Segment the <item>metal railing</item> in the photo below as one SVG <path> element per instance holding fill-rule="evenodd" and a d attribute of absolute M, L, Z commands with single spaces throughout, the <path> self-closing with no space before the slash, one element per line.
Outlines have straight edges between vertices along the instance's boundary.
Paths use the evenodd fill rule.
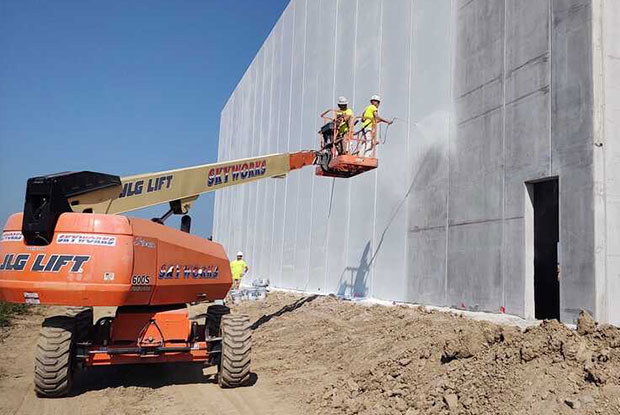
<path fill-rule="evenodd" d="M 373 123 L 369 125 L 367 129 L 361 128 L 362 120 L 361 116 L 354 117 L 348 129 L 343 133 L 339 130 L 344 121 L 338 117 L 338 111 L 334 110 L 330 110 L 328 114 L 321 116 L 324 122 L 323 126 L 319 132 L 320 138 L 320 145 L 321 151 L 328 149 L 331 151 L 332 158 L 341 155 L 349 154 L 372 158 L 376 158 L 377 136 L 377 125 Z M 325 135 L 331 136 L 331 140 L 326 143 Z M 331 130 L 331 135 L 326 133 Z M 330 130 L 325 130 L 326 126 Z M 331 122 L 331 128 L 328 127 Z M 356 127 L 360 129 L 355 131 Z"/>

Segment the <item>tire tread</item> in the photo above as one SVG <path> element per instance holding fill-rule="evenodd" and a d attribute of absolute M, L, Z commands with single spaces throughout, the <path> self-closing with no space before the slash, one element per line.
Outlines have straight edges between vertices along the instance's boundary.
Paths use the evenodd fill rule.
<path fill-rule="evenodd" d="M 72 357 L 77 321 L 77 317 L 69 315 L 62 315 L 48 318 L 43 322 L 36 349 L 34 369 L 34 385 L 35 393 L 40 397 L 51 398 L 64 396 L 70 391 L 73 372 Z"/>
<path fill-rule="evenodd" d="M 221 323 L 222 349 L 220 360 L 220 365 L 218 373 L 218 383 L 223 388 L 231 388 L 243 386 L 249 383 L 250 378 L 251 352 L 251 333 L 249 317 L 241 315 L 232 315 L 228 314 L 221 317 Z"/>

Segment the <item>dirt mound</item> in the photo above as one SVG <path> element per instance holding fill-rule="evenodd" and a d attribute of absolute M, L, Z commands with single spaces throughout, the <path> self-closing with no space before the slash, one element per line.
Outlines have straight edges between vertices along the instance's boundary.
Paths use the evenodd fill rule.
<path fill-rule="evenodd" d="M 284 375 L 283 382 L 299 396 L 298 404 L 307 412 L 341 414 L 524 414 L 542 413 L 620 414 L 620 330 L 611 326 L 599 326 L 586 314 L 581 315 L 577 332 L 556 321 L 548 321 L 523 331 L 518 328 L 474 321 L 444 313 L 401 307 L 369 307 L 324 297 L 257 328 L 259 354 L 275 358 L 264 369 L 298 376 Z M 281 303 L 287 297 L 276 293 L 268 301 Z M 273 305 L 247 304 L 241 307 L 255 313 L 254 308 Z"/>

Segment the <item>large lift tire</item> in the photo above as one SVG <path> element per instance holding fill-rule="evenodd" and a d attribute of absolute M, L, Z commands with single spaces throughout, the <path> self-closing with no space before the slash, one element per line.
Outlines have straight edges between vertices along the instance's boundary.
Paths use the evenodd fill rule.
<path fill-rule="evenodd" d="M 71 388 L 73 373 L 73 354 L 75 341 L 74 334 L 76 326 L 76 318 L 69 316 L 54 316 L 44 320 L 40 333 L 35 357 L 34 386 L 36 394 L 40 397 L 52 398 L 66 395 Z"/>
<path fill-rule="evenodd" d="M 220 364 L 218 370 L 218 382 L 221 388 L 232 388 L 247 385 L 250 379 L 251 347 L 251 335 L 250 322 L 248 316 L 238 315 L 223 315 L 221 321 L 221 351 Z"/>
<path fill-rule="evenodd" d="M 206 334 L 211 337 L 217 337 L 220 332 L 220 328 L 221 320 L 222 316 L 230 314 L 230 308 L 224 305 L 219 305 L 215 304 L 217 305 L 212 305 L 207 308 L 206 321 L 207 332 Z"/>
<path fill-rule="evenodd" d="M 66 315 L 74 318 L 75 322 L 75 333 L 76 341 L 80 342 L 85 341 L 89 338 L 93 327 L 93 309 L 89 307 L 70 307 L 66 313 Z"/>

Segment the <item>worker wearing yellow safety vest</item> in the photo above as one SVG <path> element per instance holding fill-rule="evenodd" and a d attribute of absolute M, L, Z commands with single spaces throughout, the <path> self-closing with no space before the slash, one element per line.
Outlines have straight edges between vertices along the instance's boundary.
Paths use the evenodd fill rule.
<path fill-rule="evenodd" d="M 345 96 L 339 96 L 337 104 L 338 108 L 325 110 L 320 116 L 324 117 L 328 112 L 332 111 L 335 113 L 335 117 L 334 121 L 337 132 L 337 136 L 334 142 L 339 154 L 343 154 L 344 150 L 342 139 L 347 135 L 345 134 L 352 129 L 354 116 L 352 109 L 348 108 L 349 101 Z M 324 137 L 324 145 L 328 144 L 331 140 L 329 137 L 330 133 L 333 134 L 330 130 L 334 130 L 334 125 L 328 122 L 322 129 Z"/>
<path fill-rule="evenodd" d="M 241 280 L 242 278 L 249 269 L 247 263 L 243 259 L 243 252 L 239 251 L 237 254 L 237 259 L 230 263 L 233 282 L 232 289 L 239 289 Z"/>
<path fill-rule="evenodd" d="M 375 144 L 375 138 L 372 131 L 376 131 L 376 127 L 378 123 L 383 122 L 391 125 L 394 121 L 389 121 L 379 116 L 378 109 L 381 100 L 378 95 L 373 95 L 370 99 L 370 104 L 364 110 L 362 116 L 362 126 L 360 131 L 363 141 L 359 143 L 357 154 L 362 157 L 370 156 Z"/>
<path fill-rule="evenodd" d="M 336 119 L 338 126 L 338 135 L 342 136 L 347 133 L 352 126 L 354 115 L 352 109 L 348 108 L 349 101 L 346 97 L 340 96 L 338 100 L 338 108 L 336 111 Z"/>

